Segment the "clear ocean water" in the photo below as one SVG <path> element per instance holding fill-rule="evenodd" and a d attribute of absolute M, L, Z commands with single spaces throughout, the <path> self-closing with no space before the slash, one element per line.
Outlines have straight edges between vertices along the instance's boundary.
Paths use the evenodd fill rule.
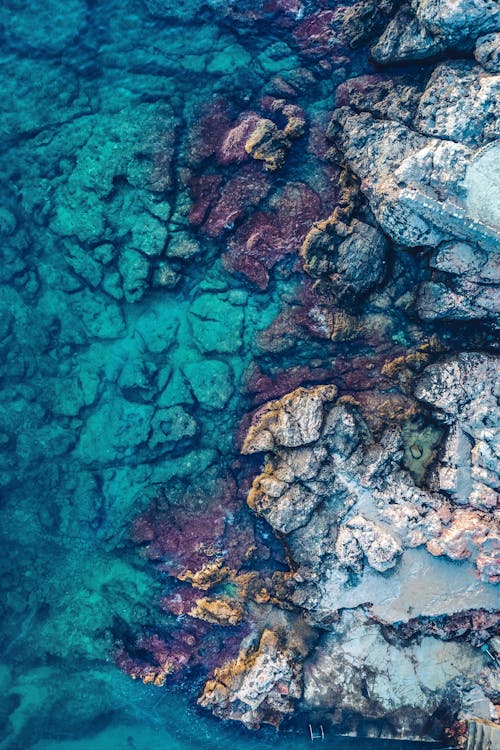
<path fill-rule="evenodd" d="M 210 132 L 199 128 L 205 111 L 215 111 L 222 100 L 231 117 L 257 105 L 271 79 L 303 67 L 304 60 L 285 23 L 275 30 L 272 13 L 251 21 L 259 2 L 236 3 L 238 14 L 228 15 L 226 5 L 188 0 L 3 0 L 1 7 L 0 224 L 0 369 L 1 517 L 0 620 L 0 750 L 147 750 L 309 748 L 307 724 L 281 734 L 269 728 L 255 733 L 216 720 L 196 707 L 193 696 L 178 688 L 146 686 L 122 674 L 113 662 L 114 634 L 123 626 L 138 630 L 162 618 L 157 606 L 160 582 L 130 539 L 132 520 L 147 507 L 159 487 L 174 482 L 198 489 L 223 476 L 238 457 L 236 434 L 240 420 L 253 403 L 245 384 L 255 364 L 270 374 L 315 360 L 320 368 L 332 352 L 306 340 L 265 348 L 260 335 L 295 294 L 301 277 L 286 257 L 264 290 L 256 288 L 244 276 L 227 271 L 220 258 L 227 248 L 226 235 L 201 231 L 189 221 L 189 179 L 217 171 L 212 157 L 203 154 Z M 323 128 L 333 102 L 338 61 L 301 102 Z M 286 179 L 296 179 L 301 169 L 315 181 L 310 153 L 293 156 Z M 365 748 L 364 741 L 327 737 L 324 747 Z M 363 51 L 343 76 L 369 69 Z M 277 176 L 271 189 L 281 189 L 283 177 Z M 365 747 L 387 747 L 380 740 Z"/>

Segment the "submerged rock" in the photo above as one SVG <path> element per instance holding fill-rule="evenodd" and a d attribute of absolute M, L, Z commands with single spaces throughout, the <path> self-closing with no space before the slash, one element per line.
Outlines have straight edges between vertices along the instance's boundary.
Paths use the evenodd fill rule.
<path fill-rule="evenodd" d="M 285 133 L 281 132 L 271 120 L 264 119 L 260 119 L 246 140 L 244 148 L 247 153 L 257 160 L 263 161 L 265 168 L 269 171 L 275 171 L 284 165 L 287 151 L 290 145 L 290 143 Z"/>

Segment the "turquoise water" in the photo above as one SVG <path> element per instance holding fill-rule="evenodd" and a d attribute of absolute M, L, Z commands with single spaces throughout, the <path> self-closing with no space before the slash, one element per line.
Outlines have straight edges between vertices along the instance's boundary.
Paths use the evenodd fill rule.
<path fill-rule="evenodd" d="M 293 147 L 288 168 L 262 185 L 261 169 L 251 175 L 261 191 L 250 208 L 245 194 L 235 209 L 201 227 L 189 217 L 194 177 L 219 173 L 229 182 L 233 168 L 219 167 L 207 143 L 219 123 L 234 121 L 241 111 L 258 107 L 262 97 L 281 86 L 273 79 L 293 80 L 311 60 L 291 38 L 289 26 L 297 11 L 266 14 L 258 2 L 237 3 L 232 15 L 224 4 L 164 1 L 4 0 L 1 11 L 2 43 L 0 70 L 3 104 L 0 123 L 1 345 L 1 533 L 0 750 L 117 748 L 300 748 L 310 745 L 305 724 L 282 736 L 267 728 L 256 734 L 217 721 L 199 711 L 187 689 L 145 686 L 122 674 L 113 663 L 116 632 L 162 626 L 166 617 L 157 604 L 161 583 L 131 541 L 131 524 L 156 496 L 159 486 L 210 492 L 213 482 L 238 469 L 237 427 L 246 412 L 265 397 L 247 384 L 257 365 L 270 378 L 304 364 L 313 383 L 330 367 L 334 345 L 311 340 L 296 327 L 265 337 L 267 327 L 299 298 L 304 281 L 287 249 L 270 270 L 267 288 L 259 288 L 222 261 L 237 227 L 262 200 L 274 217 L 291 216 L 280 202 L 287 181 L 318 193 L 318 213 L 326 217 L 333 206 L 334 174 L 311 145 Z M 320 142 L 338 80 L 368 68 L 362 51 L 348 63 L 336 62 L 296 92 Z M 401 321 L 396 321 L 392 341 L 406 340 Z M 203 126 L 205 112 L 223 112 L 220 119 Z M 349 740 L 336 740 L 332 747 L 353 747 Z"/>

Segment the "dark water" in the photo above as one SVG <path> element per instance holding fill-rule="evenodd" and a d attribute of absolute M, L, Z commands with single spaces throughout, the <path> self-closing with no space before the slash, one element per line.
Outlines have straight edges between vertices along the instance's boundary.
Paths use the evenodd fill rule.
<path fill-rule="evenodd" d="M 188 223 L 191 177 L 216 171 L 213 155 L 202 155 L 204 134 L 198 129 L 203 105 L 216 110 L 221 97 L 230 117 L 257 106 L 274 76 L 289 76 L 306 63 L 316 66 L 290 39 L 289 24 L 297 15 L 259 15 L 260 3 L 241 3 L 239 14 L 227 15 L 225 5 L 178 2 L 39 0 L 28 3 L 4 0 L 0 13 L 2 113 L 0 121 L 1 347 L 1 533 L 0 750 L 70 748 L 296 748 L 310 746 L 306 726 L 284 736 L 267 729 L 254 734 L 203 715 L 182 692 L 136 684 L 113 665 L 113 637 L 120 622 L 135 630 L 160 618 L 155 602 L 159 584 L 130 541 L 130 522 L 147 506 L 159 486 L 175 481 L 197 489 L 224 475 L 237 456 L 235 436 L 240 419 L 253 403 L 245 383 L 255 362 L 270 375 L 301 364 L 324 369 L 333 350 L 305 339 L 264 347 L 258 336 L 297 295 L 302 277 L 286 257 L 264 290 L 258 290 L 243 276 L 226 271 L 220 261 L 231 226 L 211 236 Z M 349 62 L 334 62 L 298 95 L 312 122 L 324 128 L 338 81 L 368 67 L 363 52 Z M 273 179 L 269 201 L 287 180 L 300 179 L 324 193 L 322 211 L 329 214 L 328 176 L 309 150 L 294 150 L 285 174 Z M 178 237 L 199 243 L 198 252 L 186 258 L 170 244 Z M 364 747 L 364 742 L 327 738 L 326 747 Z M 402 327 L 392 332 L 393 344 L 407 341 Z"/>

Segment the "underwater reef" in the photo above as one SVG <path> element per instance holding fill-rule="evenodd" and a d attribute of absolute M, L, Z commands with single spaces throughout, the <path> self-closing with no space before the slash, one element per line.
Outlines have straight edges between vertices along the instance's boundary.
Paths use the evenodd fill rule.
<path fill-rule="evenodd" d="M 1 539 L 0 750 L 146 747 L 164 737 L 167 749 L 196 747 L 202 734 L 206 747 L 267 748 L 269 725 L 290 738 L 313 722 L 330 733 L 466 744 L 469 720 L 478 719 L 500 726 L 499 308 L 500 304 L 500 10 L 495 0 L 177 0 L 4 2 L 0 17 L 2 42 L 0 342 Z"/>

